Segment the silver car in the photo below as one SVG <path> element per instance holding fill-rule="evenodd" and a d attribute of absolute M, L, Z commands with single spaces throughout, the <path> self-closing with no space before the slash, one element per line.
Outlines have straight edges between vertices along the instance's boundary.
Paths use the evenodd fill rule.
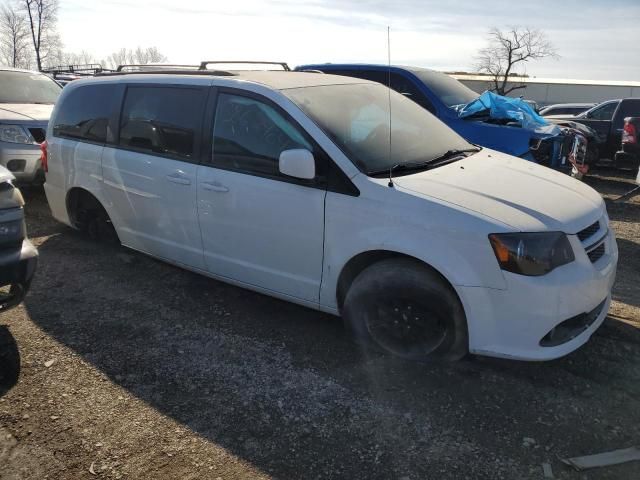
<path fill-rule="evenodd" d="M 43 179 L 43 175 L 40 163 L 40 144 L 44 142 L 47 125 L 53 106 L 61 91 L 61 86 L 49 77 L 39 72 L 13 69 L 2 67 L 0 71 L 0 165 L 6 167 L 20 183 L 33 183 Z"/>

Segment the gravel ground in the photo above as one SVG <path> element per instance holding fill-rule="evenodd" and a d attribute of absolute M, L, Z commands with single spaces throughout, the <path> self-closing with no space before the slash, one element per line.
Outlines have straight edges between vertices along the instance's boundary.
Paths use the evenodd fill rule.
<path fill-rule="evenodd" d="M 196 479 L 270 478 L 279 479 L 343 478 L 348 479 L 543 479 L 542 463 L 550 463 L 556 479 L 640 479 L 640 462 L 578 473 L 561 464 L 560 458 L 640 445 L 640 196 L 626 203 L 608 205 L 620 248 L 621 260 L 610 317 L 586 346 L 562 360 L 535 364 L 475 357 L 447 366 L 408 364 L 361 352 L 346 338 L 338 319 L 183 271 L 129 250 L 92 243 L 51 219 L 42 190 L 26 191 L 28 229 L 42 256 L 36 278 L 24 305 L 0 316 L 0 479 L 165 478 Z M 609 199 L 631 188 L 630 177 L 604 174 L 588 181 Z"/>

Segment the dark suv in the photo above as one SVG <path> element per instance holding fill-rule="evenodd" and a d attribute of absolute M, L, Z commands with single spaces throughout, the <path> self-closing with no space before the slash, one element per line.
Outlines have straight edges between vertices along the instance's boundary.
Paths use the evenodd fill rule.
<path fill-rule="evenodd" d="M 20 191 L 13 185 L 14 177 L 8 170 L 0 165 L 0 313 L 20 303 L 27 292 L 36 269 L 38 254 L 36 249 L 26 237 L 26 229 L 23 210 L 24 201 Z"/>

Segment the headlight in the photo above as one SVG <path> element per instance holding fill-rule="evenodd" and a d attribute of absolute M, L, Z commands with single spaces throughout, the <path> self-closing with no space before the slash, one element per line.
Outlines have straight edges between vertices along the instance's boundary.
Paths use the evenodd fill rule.
<path fill-rule="evenodd" d="M 12 143 L 25 144 L 31 144 L 35 143 L 34 140 L 25 128 L 19 125 L 0 125 L 0 141 Z"/>
<path fill-rule="evenodd" d="M 495 254 L 501 269 L 514 273 L 530 276 L 538 276 L 543 275 L 560 266 L 574 261 L 575 257 L 567 236 L 561 232 L 542 232 L 540 233 L 522 233 L 490 234 L 489 238 Z"/>
<path fill-rule="evenodd" d="M 0 246 L 10 245 L 15 244 L 19 242 L 24 239 L 25 233 L 25 226 L 23 220 L 18 220 L 9 222 L 0 223 Z"/>

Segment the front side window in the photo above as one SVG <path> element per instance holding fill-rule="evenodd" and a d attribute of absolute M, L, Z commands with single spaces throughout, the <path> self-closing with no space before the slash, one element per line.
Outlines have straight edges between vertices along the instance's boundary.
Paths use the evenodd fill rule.
<path fill-rule="evenodd" d="M 361 171 L 370 174 L 379 174 L 398 164 L 425 162 L 440 156 L 451 150 L 470 149 L 471 145 L 437 118 L 405 96 L 377 84 L 351 84 L 347 85 L 331 85 L 289 89 L 282 91 L 316 122 L 335 143 L 356 165 Z"/>
<path fill-rule="evenodd" d="M 597 120 L 611 120 L 618 104 L 618 102 L 612 102 L 600 106 L 593 109 L 586 113 L 586 117 Z"/>
<path fill-rule="evenodd" d="M 202 89 L 190 88 L 143 86 L 129 86 L 122 111 L 120 126 L 119 144 L 124 147 L 151 153 L 156 153 L 188 159 L 192 159 L 194 155 L 196 137 L 196 133 L 200 128 L 205 102 L 205 93 Z"/>
<path fill-rule="evenodd" d="M 4 71 L 0 71 L 0 103 L 27 104 L 54 104 L 61 92 L 61 87 L 54 81 L 45 75 L 34 72 Z"/>
<path fill-rule="evenodd" d="M 115 100 L 117 86 L 113 84 L 97 84 L 83 86 L 72 90 L 65 98 L 54 121 L 53 132 L 54 136 L 70 138 L 92 142 L 103 143 L 107 142 L 107 131 L 113 104 Z"/>
<path fill-rule="evenodd" d="M 271 105 L 253 98 L 224 93 L 219 95 L 215 118 L 214 129 L 213 162 L 215 166 L 247 173 L 270 176 L 279 176 L 279 157 L 283 151 L 291 149 L 306 149 L 313 152 L 313 147 L 293 124 Z"/>

